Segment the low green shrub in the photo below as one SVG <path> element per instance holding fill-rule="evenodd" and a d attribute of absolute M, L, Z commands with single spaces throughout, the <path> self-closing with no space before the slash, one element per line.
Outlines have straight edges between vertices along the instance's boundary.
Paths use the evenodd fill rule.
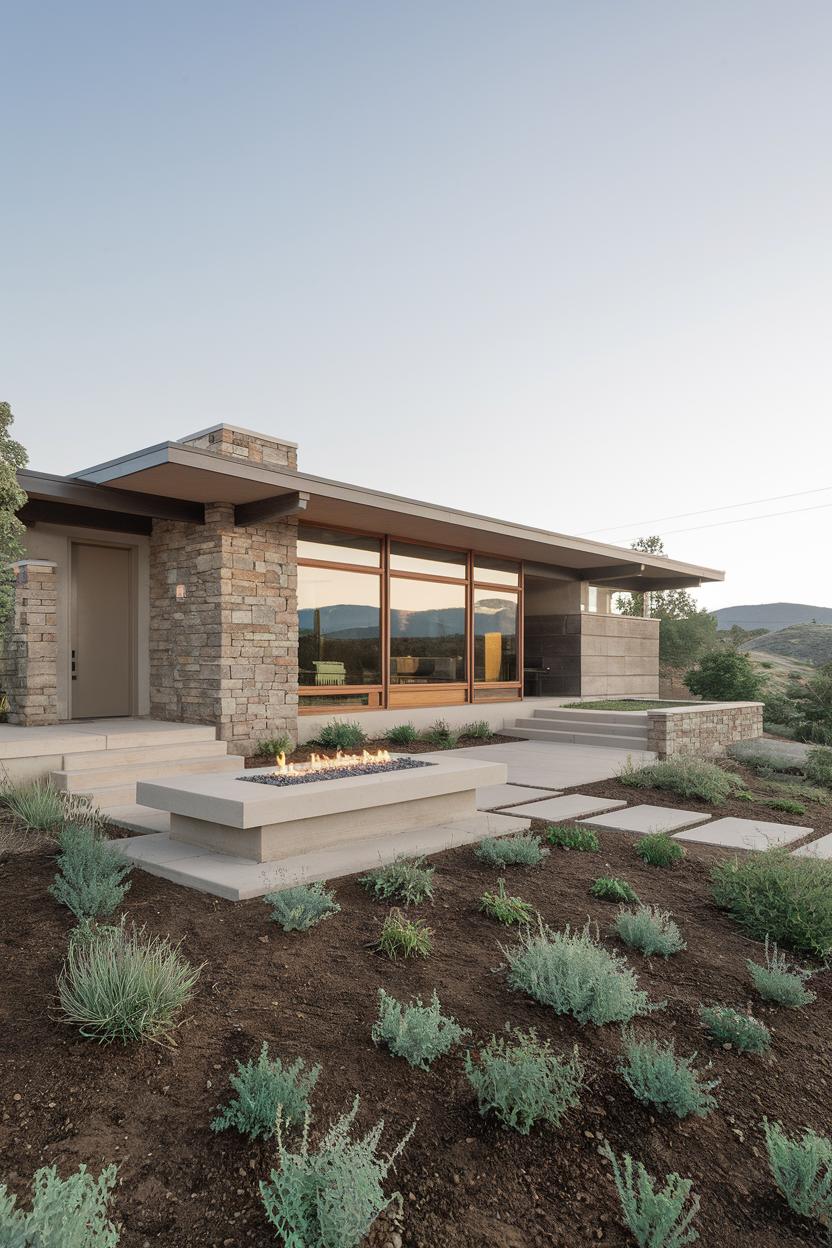
<path fill-rule="evenodd" d="M 662 1044 L 654 1040 L 639 1041 L 633 1035 L 624 1035 L 625 1061 L 619 1067 L 619 1073 L 640 1102 L 654 1106 L 661 1111 L 669 1111 L 681 1119 L 690 1115 L 704 1117 L 714 1109 L 717 1101 L 710 1094 L 719 1081 L 701 1082 L 699 1074 L 692 1066 L 696 1053 L 689 1057 L 677 1057 L 673 1042 Z"/>
<path fill-rule="evenodd" d="M 630 885 L 623 879 L 616 877 L 598 877 L 593 883 L 590 890 L 593 896 L 600 899 L 625 903 L 639 903 L 639 898 Z"/>
<path fill-rule="evenodd" d="M 813 783 L 832 790 L 832 748 L 824 747 L 818 747 L 809 750 L 804 766 L 805 775 Z"/>
<path fill-rule="evenodd" d="M 166 937 L 146 937 L 144 929 L 123 924 L 91 928 L 85 939 L 70 941 L 65 963 L 58 980 L 58 996 L 64 1020 L 80 1029 L 82 1035 L 106 1043 L 114 1041 L 170 1040 L 178 1015 L 193 994 L 201 969 L 192 967 Z"/>
<path fill-rule="evenodd" d="M 491 917 L 506 925 L 521 924 L 528 924 L 532 921 L 535 912 L 532 906 L 519 897 L 507 895 L 505 889 L 505 879 L 499 878 L 496 893 L 486 891 L 480 899 L 480 909 Z"/>
<path fill-rule="evenodd" d="M 706 701 L 759 701 L 765 687 L 765 680 L 756 669 L 748 654 L 730 647 L 722 646 L 703 654 L 697 666 L 685 673 L 684 682 L 692 694 Z"/>
<path fill-rule="evenodd" d="M 301 1123 L 309 1112 L 310 1098 L 320 1074 L 320 1066 L 316 1065 L 307 1071 L 303 1059 L 297 1058 L 291 1065 L 285 1068 L 280 1058 L 270 1059 L 267 1044 L 264 1040 L 257 1061 L 237 1062 L 237 1072 L 231 1075 L 229 1081 L 236 1094 L 211 1122 L 211 1130 L 218 1132 L 233 1129 L 253 1140 L 261 1136 L 268 1138 L 276 1133 L 278 1111 L 286 1127 Z"/>
<path fill-rule="evenodd" d="M 293 740 L 289 734 L 283 733 L 257 741 L 255 754 L 263 756 L 271 756 L 286 755 L 291 754 L 294 748 Z"/>
<path fill-rule="evenodd" d="M 683 755 L 636 766 L 629 758 L 618 774 L 619 781 L 626 786 L 641 789 L 655 789 L 673 792 L 684 798 L 695 798 L 711 804 L 722 804 L 731 797 L 735 789 L 743 787 L 739 777 L 713 763 L 695 756 Z"/>
<path fill-rule="evenodd" d="M 285 932 L 307 930 L 340 911 L 341 907 L 335 900 L 335 894 L 327 888 L 325 880 L 305 885 L 298 885 L 282 890 L 269 893 L 264 896 L 264 902 L 272 907 L 270 918 L 279 924 Z"/>
<path fill-rule="evenodd" d="M 400 858 L 385 866 L 380 867 L 361 877 L 360 883 L 377 898 L 386 900 L 395 899 L 405 905 L 418 904 L 433 897 L 433 879 L 435 868 L 426 866 L 424 857 L 410 860 Z"/>
<path fill-rule="evenodd" d="M 469 1050 L 465 1059 L 466 1075 L 477 1097 L 479 1111 L 484 1117 L 492 1112 L 502 1124 L 525 1135 L 539 1122 L 557 1128 L 567 1110 L 578 1105 L 585 1075 L 585 1068 L 576 1046 L 569 1060 L 555 1053 L 548 1041 L 540 1041 L 533 1029 L 526 1032 L 516 1028 L 507 1038 L 492 1036 L 475 1062 Z"/>
<path fill-rule="evenodd" d="M 720 863 L 712 871 L 712 890 L 715 903 L 730 914 L 752 938 L 762 941 L 767 936 L 782 946 L 824 960 L 832 951 L 832 861 L 810 856 L 795 856 L 778 847 Z"/>
<path fill-rule="evenodd" d="M 682 951 L 687 947 L 679 929 L 669 913 L 662 911 L 659 907 L 642 905 L 636 910 L 621 909 L 616 918 L 614 929 L 616 933 L 629 947 L 637 949 L 648 956 L 656 954 L 666 957 Z"/>
<path fill-rule="evenodd" d="M 793 1212 L 799 1216 L 813 1218 L 829 1230 L 832 1226 L 832 1141 L 806 1128 L 802 1138 L 790 1139 L 783 1131 L 780 1124 L 763 1121 L 770 1170 L 777 1186 Z"/>
<path fill-rule="evenodd" d="M 648 865 L 664 868 L 673 866 L 685 856 L 685 851 L 682 845 L 666 832 L 656 832 L 647 834 L 639 838 L 634 847 L 636 854 Z"/>
<path fill-rule="evenodd" d="M 309 1145 L 309 1121 L 305 1121 L 301 1146 L 297 1152 L 290 1152 L 285 1145 L 281 1125 L 277 1132 L 279 1169 L 271 1171 L 268 1181 L 261 1181 L 260 1190 L 267 1217 L 287 1248 L 357 1248 L 392 1197 L 385 1197 L 383 1183 L 414 1132 L 412 1127 L 388 1155 L 380 1155 L 378 1151 L 384 1123 L 380 1122 L 363 1136 L 355 1139 L 350 1137 L 360 1103 L 357 1096 L 351 1110 L 336 1121 L 314 1150 Z"/>
<path fill-rule="evenodd" d="M 420 997 L 407 1007 L 380 988 L 378 995 L 379 1004 L 378 1017 L 372 1028 L 372 1040 L 376 1044 L 384 1043 L 395 1056 L 403 1058 L 412 1066 L 427 1070 L 436 1059 L 446 1054 L 470 1032 L 459 1025 L 455 1019 L 442 1013 L 437 993 L 433 992 L 429 1005 L 424 1005 Z"/>
<path fill-rule="evenodd" d="M 832 746 L 832 662 L 827 662 L 813 671 L 804 684 L 798 687 L 795 693 L 798 721 L 796 727 L 798 739 L 821 746 Z"/>
<path fill-rule="evenodd" d="M 793 800 L 799 803 L 809 802 L 815 804 L 829 805 L 832 801 L 832 792 L 827 788 L 817 785 L 810 784 L 802 779 L 778 780 L 765 779 L 760 781 L 760 787 L 764 792 L 774 796 Z"/>
<path fill-rule="evenodd" d="M 438 719 L 426 729 L 422 737 L 437 749 L 453 749 L 459 745 L 460 731 L 451 729 L 446 720 Z"/>
<path fill-rule="evenodd" d="M 313 743 L 328 749 L 344 749 L 362 746 L 366 740 L 366 734 L 359 722 L 341 721 L 333 719 L 322 728 Z"/>
<path fill-rule="evenodd" d="M 636 977 L 625 959 L 610 951 L 593 938 L 590 925 L 579 931 L 572 931 L 568 926 L 563 932 L 554 932 L 539 921 L 537 930 L 529 929 L 521 935 L 517 946 L 501 949 L 509 965 L 508 981 L 511 987 L 524 992 L 542 1004 L 549 1006 L 558 1014 L 570 1014 L 583 1024 L 589 1022 L 599 1025 L 611 1022 L 629 1022 L 633 1017 L 661 1007 L 650 1003 L 646 994 L 638 988 Z"/>
<path fill-rule="evenodd" d="M 376 947 L 390 958 L 418 956 L 427 958 L 432 951 L 433 945 L 432 940 L 433 932 L 422 919 L 410 920 L 405 917 L 401 910 L 392 909 L 385 919 Z"/>
<path fill-rule="evenodd" d="M 621 1207 L 624 1223 L 640 1248 L 680 1248 L 696 1241 L 699 1237 L 692 1224 L 699 1210 L 700 1202 L 698 1195 L 692 1193 L 692 1182 L 674 1173 L 666 1175 L 663 1188 L 658 1188 L 640 1161 L 634 1164 L 630 1154 L 623 1154 L 623 1169 L 609 1144 L 605 1142 L 601 1152 L 611 1162 L 615 1184 Z"/>
<path fill-rule="evenodd" d="M 40 1169 L 35 1173 L 32 1185 L 32 1205 L 28 1213 L 18 1208 L 16 1198 L 9 1193 L 5 1184 L 0 1184 L 0 1242 L 4 1248 L 116 1248 L 120 1241 L 120 1229 L 109 1218 L 109 1202 L 117 1177 L 117 1167 L 112 1165 L 103 1170 L 96 1180 L 82 1163 L 77 1172 L 62 1181 L 55 1166 Z"/>
<path fill-rule="evenodd" d="M 495 838 L 486 838 L 478 843 L 475 852 L 479 859 L 491 866 L 504 867 L 515 865 L 528 866 L 538 866 L 550 850 L 541 847 L 541 837 L 528 833 L 519 833 L 511 836 Z"/>
<path fill-rule="evenodd" d="M 764 804 L 771 809 L 790 814 L 801 816 L 806 814 L 806 807 L 794 799 L 782 797 L 767 799 Z"/>
<path fill-rule="evenodd" d="M 767 1051 L 772 1043 L 769 1029 L 761 1022 L 749 1015 L 724 1006 L 700 1006 L 699 1011 L 700 1020 L 708 1033 L 713 1039 L 722 1044 L 729 1044 L 740 1052 L 747 1052 L 757 1054 Z"/>
<path fill-rule="evenodd" d="M 404 745 L 411 744 L 417 740 L 419 736 L 418 729 L 411 723 L 409 722 L 392 727 L 387 734 L 387 738 L 392 744 L 399 745 Z"/>
<path fill-rule="evenodd" d="M 746 965 L 755 988 L 763 1000 L 790 1008 L 800 1008 L 812 1003 L 816 998 L 816 994 L 806 989 L 805 984 L 811 977 L 811 973 L 790 963 L 784 954 L 778 950 L 776 943 L 770 943 L 766 936 L 764 952 L 765 964 L 759 964 L 748 958 Z"/>
<path fill-rule="evenodd" d="M 467 738 L 471 738 L 481 740 L 489 740 L 495 735 L 493 729 L 487 720 L 478 720 L 463 725 L 460 729 L 460 736 Z"/>
<path fill-rule="evenodd" d="M 98 835 L 93 828 L 65 825 L 58 834 L 59 851 L 58 860 L 59 873 L 49 890 L 52 896 L 80 919 L 93 919 L 111 914 L 120 904 L 130 887 L 129 875 L 132 869 L 131 863 L 117 852 L 110 842 Z"/>
<path fill-rule="evenodd" d="M 597 833 L 592 827 L 581 827 L 576 824 L 572 825 L 550 825 L 546 830 L 546 839 L 551 845 L 568 850 L 576 850 L 582 852 L 598 852 L 600 847 Z"/>

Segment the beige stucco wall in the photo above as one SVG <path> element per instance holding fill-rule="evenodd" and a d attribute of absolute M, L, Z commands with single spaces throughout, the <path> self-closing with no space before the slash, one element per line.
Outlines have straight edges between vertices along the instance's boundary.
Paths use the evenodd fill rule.
<path fill-rule="evenodd" d="M 581 617 L 581 694 L 585 696 L 604 696 L 635 695 L 658 698 L 659 682 L 659 619 L 585 613 Z"/>

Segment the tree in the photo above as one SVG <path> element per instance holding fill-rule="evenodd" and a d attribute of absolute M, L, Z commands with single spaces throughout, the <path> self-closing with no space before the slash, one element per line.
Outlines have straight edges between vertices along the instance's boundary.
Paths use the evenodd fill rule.
<path fill-rule="evenodd" d="M 659 647 L 660 662 L 672 667 L 684 667 L 695 662 L 707 651 L 715 646 L 717 641 L 717 622 L 710 612 L 699 608 L 691 594 L 681 589 L 654 591 L 650 593 L 650 616 L 661 621 Z M 615 606 L 621 614 L 638 617 L 644 614 L 644 593 L 618 595 Z M 658 535 L 639 539 L 632 544 L 632 549 L 658 557 L 667 557 L 662 540 Z"/>
<path fill-rule="evenodd" d="M 741 652 L 723 647 L 709 652 L 702 656 L 698 666 L 685 674 L 684 681 L 691 693 L 707 701 L 760 701 L 766 684 L 747 655 Z"/>
<path fill-rule="evenodd" d="M 16 514 L 26 502 L 26 496 L 17 482 L 16 471 L 26 465 L 28 458 L 24 447 L 10 436 L 9 431 L 14 419 L 9 402 L 0 402 L 0 623 L 9 617 L 13 604 L 13 575 L 9 565 L 23 555 L 23 536 L 26 529 Z"/>
<path fill-rule="evenodd" d="M 798 715 L 797 734 L 801 740 L 826 745 L 832 745 L 832 662 L 819 668 L 795 697 Z"/>
<path fill-rule="evenodd" d="M 686 619 L 698 613 L 699 609 L 693 597 L 687 591 L 680 589 L 650 591 L 650 617 L 664 619 Z M 644 612 L 644 593 L 632 593 L 627 595 L 619 595 L 616 599 L 616 607 L 619 613 L 630 616 L 642 616 Z M 658 535 L 638 539 L 631 544 L 631 549 L 662 558 L 667 557 L 662 540 Z"/>

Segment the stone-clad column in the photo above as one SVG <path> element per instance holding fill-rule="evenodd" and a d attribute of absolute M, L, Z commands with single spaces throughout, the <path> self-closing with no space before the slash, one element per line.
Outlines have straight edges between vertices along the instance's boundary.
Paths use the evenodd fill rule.
<path fill-rule="evenodd" d="M 10 705 L 8 719 L 10 723 L 27 726 L 54 724 L 58 722 L 57 693 L 57 597 L 56 564 L 51 561 L 25 559 L 14 563 L 14 605 L 4 629 L 0 667 L 0 677 Z"/>

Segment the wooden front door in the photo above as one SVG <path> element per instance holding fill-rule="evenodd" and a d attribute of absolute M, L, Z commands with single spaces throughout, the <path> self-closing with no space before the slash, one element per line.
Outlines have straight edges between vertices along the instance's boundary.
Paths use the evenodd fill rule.
<path fill-rule="evenodd" d="M 132 605 L 130 552 L 127 548 L 72 543 L 71 627 L 71 714 L 74 719 L 126 716 L 131 714 L 132 672 Z"/>

